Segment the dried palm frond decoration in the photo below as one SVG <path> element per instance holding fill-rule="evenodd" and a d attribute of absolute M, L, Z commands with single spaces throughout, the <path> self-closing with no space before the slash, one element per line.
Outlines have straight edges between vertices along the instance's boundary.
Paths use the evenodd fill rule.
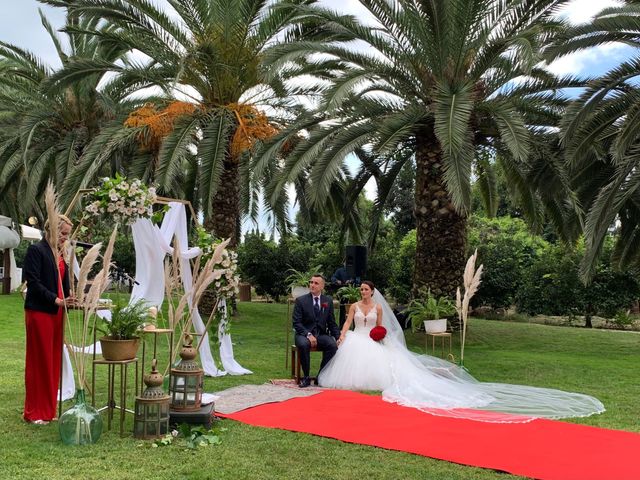
<path fill-rule="evenodd" d="M 169 363 L 173 364 L 179 351 L 179 345 L 185 334 L 191 334 L 193 309 L 196 308 L 204 291 L 216 280 L 224 274 L 224 270 L 213 268 L 222 261 L 223 252 L 230 240 L 228 239 L 218 245 L 209 259 L 204 265 L 200 267 L 201 254 L 194 259 L 192 274 L 193 281 L 191 290 L 180 293 L 181 284 L 180 259 L 179 255 L 180 245 L 175 238 L 173 255 L 165 263 L 165 293 L 168 303 L 167 307 L 169 328 L 173 330 L 176 343 L 173 347 L 173 357 Z M 209 325 L 217 310 L 217 303 L 205 325 L 204 333 L 208 330 Z M 203 337 L 201 335 L 197 350 L 199 350 Z M 177 302 L 174 300 L 179 296 Z"/>
<path fill-rule="evenodd" d="M 466 337 L 467 324 L 470 300 L 477 291 L 481 282 L 481 278 L 483 265 L 480 265 L 476 271 L 475 266 L 477 258 L 477 248 L 473 254 L 467 261 L 463 277 L 464 296 L 462 295 L 459 286 L 456 292 L 456 310 L 462 325 L 461 334 L 461 352 L 460 365 L 464 366 L 464 349 Z"/>
<path fill-rule="evenodd" d="M 67 312 L 69 319 L 69 340 L 72 345 L 78 345 L 80 349 L 71 347 L 69 351 L 74 364 L 77 377 L 78 388 L 86 388 L 86 373 L 87 357 L 83 348 L 87 343 L 91 329 L 95 327 L 95 314 L 100 296 L 104 292 L 108 285 L 111 260 L 117 234 L 117 226 L 112 231 L 106 250 L 102 258 L 102 268 L 91 281 L 89 275 L 93 267 L 98 261 L 102 244 L 98 243 L 90 248 L 81 262 L 76 291 L 77 295 L 76 300 L 78 308 Z"/>
<path fill-rule="evenodd" d="M 58 197 L 52 182 L 49 181 L 45 190 L 45 207 L 47 215 L 47 220 L 45 224 L 45 237 L 54 254 L 54 258 L 58 258 L 59 252 L 57 251 L 58 245 L 58 236 L 60 217 L 58 203 Z"/>

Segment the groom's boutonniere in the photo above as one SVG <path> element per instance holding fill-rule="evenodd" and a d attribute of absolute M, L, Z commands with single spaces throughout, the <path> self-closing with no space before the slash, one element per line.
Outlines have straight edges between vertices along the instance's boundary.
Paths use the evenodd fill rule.
<path fill-rule="evenodd" d="M 324 309 L 328 308 L 328 303 L 322 303 L 321 306 L 322 309 Z"/>

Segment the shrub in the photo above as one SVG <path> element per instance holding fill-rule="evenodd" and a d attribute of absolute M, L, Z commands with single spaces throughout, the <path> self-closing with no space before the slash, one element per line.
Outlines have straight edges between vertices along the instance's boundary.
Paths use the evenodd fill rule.
<path fill-rule="evenodd" d="M 575 249 L 569 249 L 561 245 L 550 245 L 542 251 L 539 257 L 527 272 L 523 283 L 516 297 L 517 310 L 530 314 L 563 315 L 573 315 L 581 313 L 587 316 L 596 315 L 611 317 L 619 310 L 628 308 L 640 293 L 639 281 L 629 272 L 612 270 L 609 260 L 610 248 L 606 247 L 591 283 L 586 286 L 579 279 L 579 263 L 584 251 L 584 246 L 580 243 Z"/>
<path fill-rule="evenodd" d="M 469 220 L 468 247 L 470 256 L 476 248 L 478 252 L 478 261 L 484 265 L 482 282 L 479 289 L 474 298 L 474 305 L 490 305 L 495 308 L 508 307 L 514 303 L 516 294 L 520 288 L 527 271 L 535 261 L 547 244 L 542 238 L 532 235 L 528 230 L 524 221 L 518 218 L 504 217 L 492 219 L 474 216 Z"/>
<path fill-rule="evenodd" d="M 416 231 L 412 230 L 404 236 L 399 245 L 393 266 L 392 280 L 387 290 L 398 303 L 407 303 L 410 299 L 412 287 L 414 270 L 414 263 L 416 248 Z"/>

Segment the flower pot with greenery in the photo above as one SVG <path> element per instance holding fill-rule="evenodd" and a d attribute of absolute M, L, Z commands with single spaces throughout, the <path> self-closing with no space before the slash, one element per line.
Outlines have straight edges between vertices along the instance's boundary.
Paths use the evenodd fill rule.
<path fill-rule="evenodd" d="M 111 320 L 102 319 L 100 324 L 95 328 L 105 335 L 100 340 L 102 350 L 102 354 L 105 360 L 114 361 L 120 361 L 135 358 L 137 351 L 140 339 L 138 335 L 150 319 L 148 315 L 149 311 L 144 301 L 141 300 L 131 305 L 122 306 L 117 304 L 111 312 Z"/>
<path fill-rule="evenodd" d="M 351 307 L 351 305 L 355 303 L 360 300 L 361 296 L 359 287 L 351 285 L 347 285 L 342 287 L 337 290 L 337 296 L 345 305 L 346 312 L 348 313 Z"/>
<path fill-rule="evenodd" d="M 452 300 L 447 297 L 435 297 L 428 290 L 425 297 L 412 300 L 407 309 L 408 317 L 411 322 L 413 332 L 418 332 L 423 324 L 426 333 L 438 333 L 445 332 L 447 328 L 447 318 L 456 312 L 455 305 Z"/>
<path fill-rule="evenodd" d="M 322 267 L 319 264 L 308 271 L 301 271 L 291 268 L 288 271 L 289 275 L 284 280 L 291 289 L 291 295 L 293 299 L 295 299 L 310 292 L 308 287 L 311 276 L 320 272 Z"/>

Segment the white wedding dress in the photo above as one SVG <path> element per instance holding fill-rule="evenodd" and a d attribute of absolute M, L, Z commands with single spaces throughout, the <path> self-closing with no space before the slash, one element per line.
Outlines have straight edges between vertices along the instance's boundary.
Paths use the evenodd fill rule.
<path fill-rule="evenodd" d="M 588 416 L 605 411 L 603 404 L 595 398 L 587 395 L 557 390 L 519 385 L 479 382 L 463 369 L 452 363 L 435 357 L 413 353 L 406 348 L 403 332 L 386 300 L 375 290 L 373 299 L 383 307 L 383 324 L 387 330 L 387 336 L 380 342 L 373 341 L 369 336 L 369 332 L 376 324 L 376 311 L 375 306 L 365 315 L 357 305 L 354 317 L 355 329 L 347 333 L 336 354 L 319 374 L 319 384 L 325 387 L 354 390 L 382 390 L 383 400 L 419 409 L 432 414 L 492 422 L 525 422 L 537 418 L 563 418 Z"/>

